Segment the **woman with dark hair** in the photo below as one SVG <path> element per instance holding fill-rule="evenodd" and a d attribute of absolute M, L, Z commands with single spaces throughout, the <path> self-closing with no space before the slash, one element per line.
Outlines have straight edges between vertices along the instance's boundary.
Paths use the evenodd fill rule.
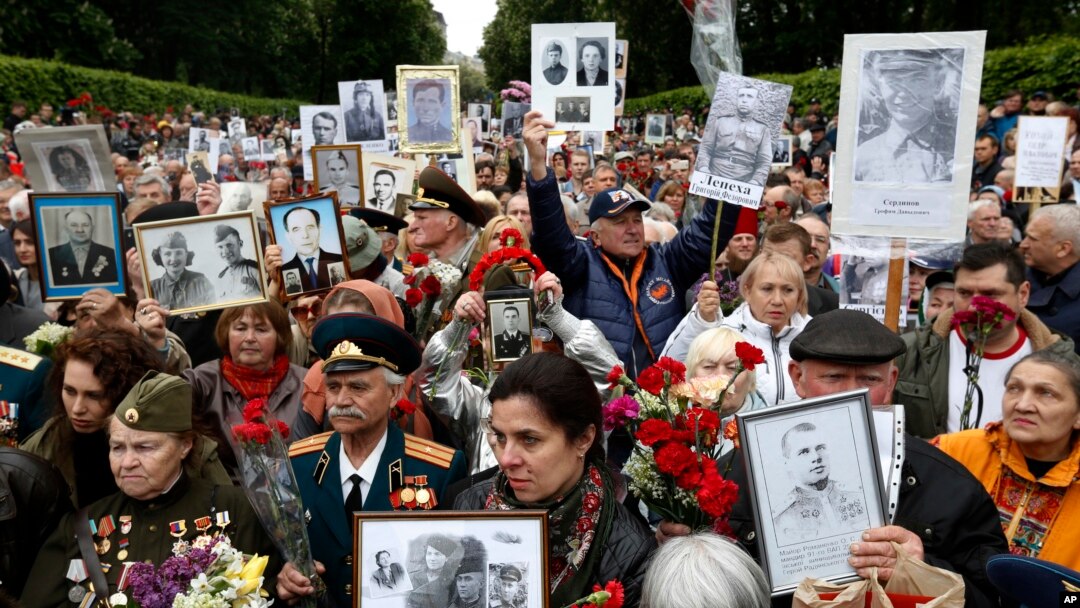
<path fill-rule="evenodd" d="M 49 383 L 52 393 L 60 398 L 56 414 L 19 447 L 24 450 L 42 457 L 57 465 L 71 489 L 71 497 L 76 506 L 85 505 L 117 491 L 117 487 L 109 470 L 107 438 L 104 429 L 118 404 L 131 388 L 149 371 L 161 371 L 164 359 L 143 339 L 130 333 L 111 331 L 90 331 L 62 343 L 57 350 Z M 200 435 L 194 446 L 188 474 L 228 484 L 228 478 L 217 454 L 217 443 Z"/>
<path fill-rule="evenodd" d="M 11 229 L 11 236 L 14 247 L 15 255 L 22 268 L 15 271 L 15 276 L 18 282 L 18 287 L 22 305 L 35 310 L 45 310 L 45 303 L 43 302 L 36 253 L 36 245 L 30 220 L 25 220 L 15 223 Z"/>
<path fill-rule="evenodd" d="M 213 437 L 222 445 L 232 446 L 232 426 L 243 423 L 243 408 L 250 400 L 266 399 L 268 413 L 278 420 L 291 425 L 298 413 L 306 369 L 290 363 L 287 355 L 292 339 L 288 314 L 279 303 L 266 302 L 247 306 L 224 309 L 215 327 L 215 339 L 224 356 L 220 359 L 210 361 L 184 372 L 183 377 L 193 385 L 193 414 L 208 427 Z M 233 449 L 222 450 L 222 460 L 230 475 L 236 475 L 237 465 Z"/>
<path fill-rule="evenodd" d="M 601 398 L 586 368 L 563 355 L 540 353 L 525 356 L 507 366 L 490 389 L 491 416 L 481 422 L 494 448 L 499 467 L 497 475 L 467 489 L 455 500 L 456 509 L 479 510 L 547 509 L 549 528 L 549 589 L 552 605 L 566 606 L 591 592 L 594 585 L 617 579 L 624 584 L 627 607 L 638 606 L 646 564 L 656 544 L 653 535 L 639 519 L 635 519 L 617 499 L 613 480 L 605 465 L 602 432 Z"/>
<path fill-rule="evenodd" d="M 83 192 L 89 190 L 92 183 L 90 169 L 85 158 L 74 149 L 65 145 L 54 148 L 49 154 L 49 163 L 52 174 L 62 189 L 68 192 Z"/>
<path fill-rule="evenodd" d="M 983 485 L 998 507 L 1002 525 L 1011 553 L 1043 559 L 1074 569 L 1080 568 L 1080 557 L 1076 550 L 1080 537 L 1080 529 L 1071 523 L 1080 512 L 1080 395 L 1080 360 L 1070 351 L 1064 354 L 1044 349 L 1028 355 L 1015 364 L 1006 376 L 1002 407 L 1003 419 L 981 428 L 939 436 L 932 441 L 944 452 L 964 465 Z"/>
<path fill-rule="evenodd" d="M 211 304 L 214 299 L 214 288 L 209 279 L 203 274 L 188 270 L 188 266 L 192 264 L 195 253 L 188 248 L 186 237 L 179 230 L 166 235 L 164 242 L 152 250 L 151 255 L 153 261 L 165 270 L 163 275 L 151 281 L 151 289 L 153 294 L 160 303 L 171 310 L 184 309 Z"/>

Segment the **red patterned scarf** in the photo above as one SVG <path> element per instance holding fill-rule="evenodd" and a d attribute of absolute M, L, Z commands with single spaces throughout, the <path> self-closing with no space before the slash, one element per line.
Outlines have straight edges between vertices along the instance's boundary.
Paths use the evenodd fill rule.
<path fill-rule="evenodd" d="M 271 366 L 265 371 L 256 370 L 252 368 L 235 363 L 228 354 L 221 359 L 221 372 L 228 383 L 238 390 L 245 400 L 260 398 L 268 399 L 270 395 L 284 378 L 289 371 L 289 361 L 287 356 L 283 354 L 277 356 Z"/>

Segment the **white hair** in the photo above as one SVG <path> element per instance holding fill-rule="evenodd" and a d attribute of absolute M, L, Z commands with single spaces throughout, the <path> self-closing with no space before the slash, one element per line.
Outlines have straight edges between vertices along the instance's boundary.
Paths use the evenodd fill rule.
<path fill-rule="evenodd" d="M 28 195 L 34 192 L 31 190 L 21 189 L 10 197 L 8 205 L 15 221 L 21 221 L 30 218 L 30 212 Z"/>
<path fill-rule="evenodd" d="M 387 385 L 391 387 L 404 385 L 406 379 L 405 375 L 399 374 L 383 366 L 382 368 Z"/>
<path fill-rule="evenodd" d="M 169 197 L 171 193 L 171 188 L 167 181 L 162 176 L 155 173 L 144 173 L 135 180 L 134 186 L 137 188 L 144 185 L 151 184 L 156 184 L 160 186 L 163 194 L 165 197 Z"/>
<path fill-rule="evenodd" d="M 699 533 L 668 540 L 656 551 L 645 575 L 640 606 L 644 608 L 766 608 L 770 606 L 770 589 L 761 568 L 734 542 L 712 533 Z"/>
<path fill-rule="evenodd" d="M 981 198 L 969 203 L 968 214 L 967 219 L 970 220 L 974 219 L 976 213 L 980 210 L 991 205 L 993 205 L 1000 208 L 1000 204 L 997 200 L 983 199 Z"/>
<path fill-rule="evenodd" d="M 1054 204 L 1040 207 L 1032 216 L 1031 221 L 1044 217 L 1050 222 L 1052 235 L 1055 240 L 1072 242 L 1074 249 L 1080 248 L 1080 206 L 1069 204 Z"/>
<path fill-rule="evenodd" d="M 668 205 L 664 203 L 658 203 L 654 202 L 646 213 L 648 217 L 661 221 L 673 222 L 676 220 L 674 210 Z"/>

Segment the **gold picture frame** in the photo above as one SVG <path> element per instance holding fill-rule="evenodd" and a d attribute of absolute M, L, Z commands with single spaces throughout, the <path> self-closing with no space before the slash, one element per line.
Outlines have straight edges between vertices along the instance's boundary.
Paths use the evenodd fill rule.
<path fill-rule="evenodd" d="M 445 66 L 428 66 L 398 65 L 397 70 L 398 111 L 399 121 L 400 151 L 411 153 L 461 153 L 460 139 L 461 125 L 458 109 L 460 105 L 459 84 L 459 67 L 455 65 Z M 414 106 L 415 98 L 418 93 L 427 104 L 438 104 L 438 115 L 433 123 L 423 122 Z M 426 105 L 431 110 L 433 105 Z"/>

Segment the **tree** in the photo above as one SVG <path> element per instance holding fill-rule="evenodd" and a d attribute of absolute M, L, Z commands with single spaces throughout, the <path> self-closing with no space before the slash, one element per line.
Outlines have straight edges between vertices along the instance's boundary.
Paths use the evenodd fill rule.
<path fill-rule="evenodd" d="M 455 61 L 454 64 L 459 66 L 460 98 L 462 103 L 487 101 L 491 92 L 486 85 L 484 72 L 476 68 L 467 61 Z"/>
<path fill-rule="evenodd" d="M 531 81 L 530 57 L 531 53 L 531 24 L 536 23 L 568 23 L 593 21 L 591 4 L 584 2 L 566 2 L 559 0 L 498 0 L 495 18 L 485 27 L 483 35 L 484 43 L 477 52 L 484 62 L 488 85 L 493 91 L 501 90 L 511 80 Z"/>

